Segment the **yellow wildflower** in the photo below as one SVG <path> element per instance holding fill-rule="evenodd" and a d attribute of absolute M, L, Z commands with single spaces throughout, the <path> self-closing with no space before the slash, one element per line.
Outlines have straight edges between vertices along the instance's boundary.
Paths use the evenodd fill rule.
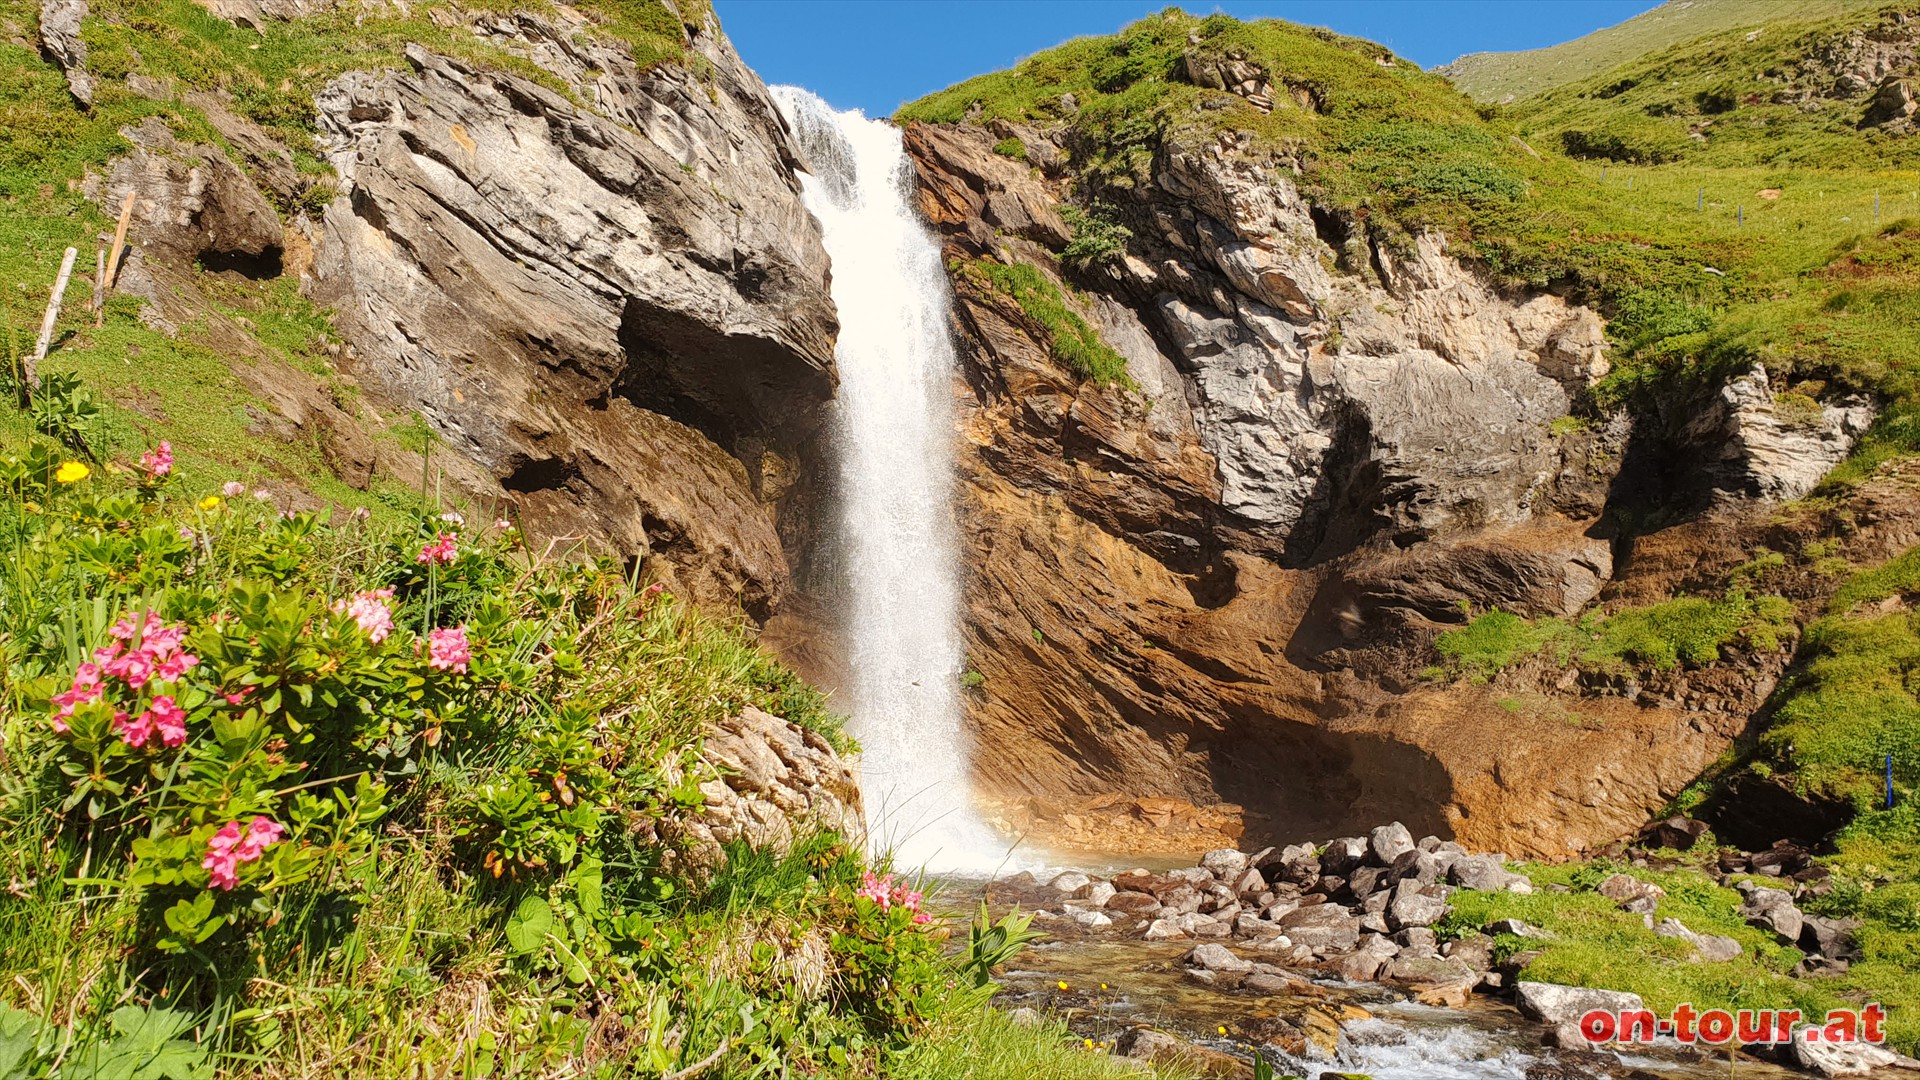
<path fill-rule="evenodd" d="M 79 461 L 68 461 L 59 466 L 54 475 L 55 480 L 61 483 L 68 484 L 74 483 L 84 479 L 90 475 L 91 471 L 89 467 Z"/>
<path fill-rule="evenodd" d="M 201 510 L 206 511 L 211 511 L 215 510 L 220 506 L 222 501 L 220 497 L 215 495 L 209 495 L 201 500 L 198 505 Z"/>
<path fill-rule="evenodd" d="M 1223 1036 L 1227 1035 L 1227 1029 L 1222 1025 L 1217 1028 L 1218 1033 Z"/>
<path fill-rule="evenodd" d="M 1060 991 L 1069 991 L 1069 985 L 1065 980 L 1057 982 L 1057 986 Z"/>

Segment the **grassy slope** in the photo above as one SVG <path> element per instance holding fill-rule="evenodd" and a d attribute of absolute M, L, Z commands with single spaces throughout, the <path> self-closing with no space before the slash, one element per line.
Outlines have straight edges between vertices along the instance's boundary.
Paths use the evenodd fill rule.
<path fill-rule="evenodd" d="M 1471 53 L 1437 69 L 1475 100 L 1504 103 L 1520 100 L 1601 73 L 1671 45 L 1710 34 L 1791 20 L 1813 19 L 1879 5 L 1877 0 L 1673 0 L 1617 25 L 1562 44 L 1530 51 Z"/>

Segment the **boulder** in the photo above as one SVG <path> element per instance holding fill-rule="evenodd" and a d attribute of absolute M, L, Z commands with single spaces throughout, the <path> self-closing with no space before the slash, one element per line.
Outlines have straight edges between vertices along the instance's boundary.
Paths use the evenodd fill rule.
<path fill-rule="evenodd" d="M 1853 933 L 1862 924 L 1858 918 L 1833 918 L 1807 914 L 1803 919 L 1798 945 L 1804 952 L 1831 960 L 1848 960 L 1857 958 L 1858 950 L 1853 943 Z"/>
<path fill-rule="evenodd" d="M 1347 890 L 1357 900 L 1362 900 L 1375 891 L 1376 887 L 1385 880 L 1388 870 L 1381 867 L 1366 866 L 1355 869 L 1348 879 Z"/>
<path fill-rule="evenodd" d="M 1246 974 L 1253 970 L 1255 964 L 1236 955 L 1225 946 L 1210 942 L 1198 945 L 1182 958 L 1186 964 L 1225 974 Z"/>
<path fill-rule="evenodd" d="M 1463 961 L 1454 958 L 1400 955 L 1387 964 L 1381 976 L 1384 981 L 1406 986 L 1420 1003 L 1457 1008 L 1464 1006 L 1479 980 L 1479 974 Z"/>
<path fill-rule="evenodd" d="M 1294 943 L 1319 950 L 1350 949 L 1358 942 L 1361 921 L 1335 905 L 1326 904 L 1300 908 L 1281 917 L 1278 925 Z"/>
<path fill-rule="evenodd" d="M 1745 897 L 1739 913 L 1751 924 L 1769 929 L 1787 943 L 1796 943 L 1800 939 L 1805 923 L 1805 916 L 1793 901 L 1791 894 L 1781 890 L 1754 885 L 1749 882 L 1741 882 L 1737 887 Z"/>
<path fill-rule="evenodd" d="M 1320 871 L 1323 876 L 1343 876 L 1366 861 L 1369 849 L 1369 840 L 1357 837 L 1346 837 L 1330 841 L 1319 859 Z"/>
<path fill-rule="evenodd" d="M 1401 823 L 1395 822 L 1373 829 L 1368 838 L 1368 856 L 1373 865 L 1381 867 L 1391 867 L 1400 856 L 1417 848 L 1409 830 Z"/>
<path fill-rule="evenodd" d="M 1683 816 L 1675 816 L 1664 820 L 1649 828 L 1645 835 L 1650 846 L 1684 851 L 1691 850 L 1700 837 L 1708 831 L 1709 827 L 1705 822 Z"/>
<path fill-rule="evenodd" d="M 81 106 L 91 107 L 93 95 L 93 80 L 86 68 L 87 48 L 81 35 L 81 25 L 88 12 L 88 0 L 42 0 L 40 18 L 40 36 L 43 53 L 63 70 L 71 94 Z"/>
<path fill-rule="evenodd" d="M 1792 1046 L 1793 1060 L 1802 1067 L 1825 1077 L 1886 1077 L 1891 1080 L 1888 1069 L 1920 1070 L 1920 1061 L 1905 1057 L 1878 1045 L 1862 1042 L 1825 1042 L 1817 1040 L 1818 1026 L 1805 1026 L 1796 1031 Z"/>
<path fill-rule="evenodd" d="M 1575 1021 L 1588 1012 L 1596 1009 L 1617 1012 L 1644 1009 L 1642 999 L 1635 994 L 1522 980 L 1515 987 L 1516 1003 L 1522 1012 L 1533 1020 L 1554 1025 Z"/>
<path fill-rule="evenodd" d="M 1721 962 L 1738 958 L 1745 951 L 1738 941 L 1730 937 L 1696 933 L 1675 918 L 1665 918 L 1655 928 L 1655 933 L 1660 936 L 1676 938 L 1687 942 L 1693 946 L 1702 960 L 1713 962 Z"/>
<path fill-rule="evenodd" d="M 1493 921 L 1484 928 L 1484 933 L 1497 936 L 1504 934 L 1528 938 L 1550 939 L 1553 935 L 1522 920 L 1510 918 Z"/>
<path fill-rule="evenodd" d="M 1148 941 L 1171 940 L 1185 938 L 1191 935 L 1171 918 L 1160 918 L 1152 921 L 1147 928 L 1143 937 Z"/>
<path fill-rule="evenodd" d="M 1212 1078 L 1238 1078 L 1251 1075 L 1251 1069 L 1233 1055 L 1200 1047 L 1183 1039 L 1147 1028 L 1137 1028 L 1124 1033 L 1116 1042 L 1116 1051 L 1125 1057 L 1148 1062 L 1180 1073 Z"/>
<path fill-rule="evenodd" d="M 1147 892 L 1118 891 L 1104 903 L 1108 910 L 1141 917 L 1157 916 L 1162 910 L 1162 906 L 1158 900 Z"/>
<path fill-rule="evenodd" d="M 1165 911 L 1174 915 L 1198 912 L 1203 904 L 1204 898 L 1202 894 L 1190 886 L 1182 884 L 1164 893 L 1158 898 Z"/>
<path fill-rule="evenodd" d="M 1422 954 L 1437 954 L 1438 938 L 1436 933 L 1429 927 L 1411 926 L 1395 932 L 1392 939 L 1404 952 L 1414 952 Z"/>
<path fill-rule="evenodd" d="M 1069 918 L 1080 925 L 1096 929 L 1112 926 L 1113 918 L 1102 911 L 1086 908 L 1069 907 L 1066 913 Z"/>
<path fill-rule="evenodd" d="M 1462 855 L 1454 860 L 1448 870 L 1448 880 L 1459 887 L 1479 891 L 1507 891 L 1528 893 L 1532 891 L 1530 881 L 1524 876 L 1507 870 L 1502 859 L 1492 855 Z"/>
<path fill-rule="evenodd" d="M 1459 959 L 1478 971 L 1485 971 L 1492 968 L 1495 942 L 1485 934 L 1476 934 L 1447 942 L 1442 948 L 1443 955 Z"/>
<path fill-rule="evenodd" d="M 1329 969 L 1337 978 L 1352 982 L 1375 982 L 1390 958 L 1374 952 L 1358 951 L 1341 956 L 1331 962 Z"/>
<path fill-rule="evenodd" d="M 1436 854 L 1418 849 L 1404 853 L 1398 857 L 1388 869 L 1385 880 L 1396 882 L 1404 880 L 1413 880 L 1423 885 L 1436 883 L 1443 877 L 1449 863 Z"/>
<path fill-rule="evenodd" d="M 1258 869 L 1248 868 L 1236 877 L 1232 879 L 1228 886 L 1236 896 L 1243 898 L 1254 897 L 1267 892 L 1268 884 Z"/>
<path fill-rule="evenodd" d="M 1418 893 L 1409 893 L 1398 897 L 1391 902 L 1386 913 L 1390 926 L 1396 930 L 1408 927 L 1430 927 L 1441 920 L 1448 911 L 1448 905 L 1444 900 Z"/>
<path fill-rule="evenodd" d="M 1231 849 L 1217 849 L 1206 853 L 1201 857 L 1199 866 L 1207 870 L 1213 878 L 1222 881 L 1229 881 L 1237 878 L 1248 869 L 1250 862 L 1249 856 L 1237 850 Z"/>
<path fill-rule="evenodd" d="M 1074 895 L 1091 884 L 1091 879 L 1088 875 L 1075 871 L 1068 871 L 1057 875 L 1048 881 L 1048 887 L 1056 891 L 1070 896 Z"/>
<path fill-rule="evenodd" d="M 1596 888 L 1600 894 L 1612 900 L 1623 910 L 1637 914 L 1647 914 L 1655 911 L 1659 899 L 1665 896 L 1664 890 L 1658 886 L 1638 879 L 1623 873 L 1616 873 L 1603 880 Z"/>
<path fill-rule="evenodd" d="M 1113 896 L 1117 895 L 1117 890 L 1107 881 L 1094 881 L 1074 892 L 1074 898 L 1086 900 L 1097 906 L 1104 906 Z"/>

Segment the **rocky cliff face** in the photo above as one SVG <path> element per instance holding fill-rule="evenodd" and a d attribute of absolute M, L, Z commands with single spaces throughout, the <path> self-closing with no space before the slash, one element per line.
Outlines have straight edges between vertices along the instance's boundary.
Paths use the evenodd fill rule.
<path fill-rule="evenodd" d="M 1116 792 L 1238 805 L 1256 841 L 1294 840 L 1391 816 L 1483 849 L 1556 856 L 1597 847 L 1636 829 L 1727 747 L 1780 668 L 1692 697 L 1607 695 L 1513 711 L 1489 688 L 1422 684 L 1434 636 L 1470 609 L 1566 616 L 1592 605 L 1617 574 L 1615 531 L 1602 523 L 1632 431 L 1625 417 L 1575 424 L 1567 416 L 1607 367 L 1601 319 L 1551 294 L 1502 296 L 1450 256 L 1436 233 L 1399 240 L 1313 206 L 1293 184 L 1291 164 L 1232 134 L 1160 147 L 1142 184 L 1116 210 L 1134 230 L 1123 254 L 1073 270 L 1060 260 L 1072 170 L 1062 134 L 1001 123 L 910 127 L 925 212 L 946 235 L 965 361 L 964 504 L 970 662 L 985 678 L 971 699 L 981 781 L 1006 801 L 1008 816 L 1076 842 L 1153 842 L 1138 822 L 1089 825 Z M 1803 494 L 1871 414 L 1862 401 L 1832 404 L 1782 425 L 1762 373 L 1756 387 L 1737 382 L 1658 440 L 1664 446 L 1714 446 L 1711 468 L 1695 469 L 1708 501 Z M 1027 263 L 1043 272 L 1125 362 L 1136 388 L 1082 381 L 1049 354 L 1052 332 L 969 263 Z"/>
<path fill-rule="evenodd" d="M 362 370 L 390 399 L 419 410 L 458 451 L 484 467 L 540 534 L 589 536 L 625 553 L 652 555 L 696 598 L 768 614 L 790 579 L 776 524 L 777 509 L 807 465 L 805 449 L 833 389 L 832 344 L 836 328 L 817 229 L 798 200 L 795 151 L 762 86 L 710 21 L 689 29 L 689 46 L 703 63 L 641 69 L 616 45 L 584 44 L 564 7 L 551 17 L 522 14 L 480 18 L 474 29 L 563 79 L 571 94 L 410 47 L 405 70 L 348 73 L 318 93 L 320 121 L 343 190 L 316 227 L 312 293 L 335 308 Z"/>

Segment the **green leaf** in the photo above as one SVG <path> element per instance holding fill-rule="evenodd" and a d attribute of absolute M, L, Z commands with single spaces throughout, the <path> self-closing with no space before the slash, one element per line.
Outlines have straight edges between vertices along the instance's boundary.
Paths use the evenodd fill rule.
<path fill-rule="evenodd" d="M 544 898 L 530 895 L 521 901 L 507 921 L 505 930 L 508 943 L 516 954 L 525 955 L 538 950 L 544 943 L 553 926 L 552 909 Z"/>
<path fill-rule="evenodd" d="M 603 909 L 604 864 L 598 857 L 587 856 L 572 875 L 577 894 L 577 901 L 582 914 L 595 919 Z"/>

